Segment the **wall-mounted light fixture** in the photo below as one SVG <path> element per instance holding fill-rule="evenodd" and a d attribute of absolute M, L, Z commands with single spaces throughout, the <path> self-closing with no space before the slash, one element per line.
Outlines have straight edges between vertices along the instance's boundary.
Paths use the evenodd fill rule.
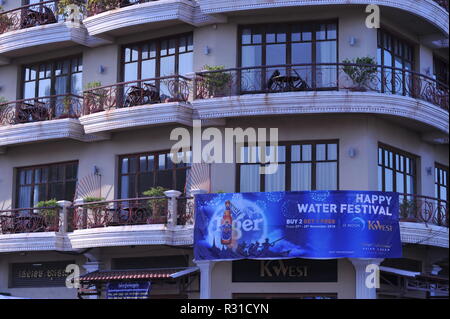
<path fill-rule="evenodd" d="M 100 168 L 98 166 L 94 165 L 93 170 L 94 175 L 98 176 L 99 174 L 100 176 Z"/>
<path fill-rule="evenodd" d="M 357 42 L 357 41 L 356 37 L 351 36 L 349 39 L 349 45 L 351 46 L 355 46 Z"/>
<path fill-rule="evenodd" d="M 348 152 L 348 156 L 351 158 L 352 158 L 356 157 L 357 153 L 357 150 L 354 148 L 349 148 Z"/>
<path fill-rule="evenodd" d="M 100 74 L 102 74 L 106 72 L 106 67 L 102 65 L 100 65 L 98 70 Z"/>
<path fill-rule="evenodd" d="M 427 175 L 431 176 L 433 172 L 433 168 L 431 167 L 426 167 L 426 169 Z"/>
<path fill-rule="evenodd" d="M 210 47 L 206 45 L 204 48 L 204 53 L 205 55 L 209 55 L 211 53 L 211 49 L 209 48 Z"/>
<path fill-rule="evenodd" d="M 0 0 L 0 5 L 4 5 L 6 2 L 6 0 Z"/>

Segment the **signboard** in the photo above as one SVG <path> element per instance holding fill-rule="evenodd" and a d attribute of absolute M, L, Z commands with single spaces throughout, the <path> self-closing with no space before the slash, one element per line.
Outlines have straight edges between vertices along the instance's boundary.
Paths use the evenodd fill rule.
<path fill-rule="evenodd" d="M 68 264 L 75 264 L 75 261 L 70 261 L 45 262 L 25 263 L 17 263 L 11 264 L 10 288 L 31 287 L 65 287 L 66 277 L 70 274 L 65 272 Z"/>
<path fill-rule="evenodd" d="M 401 258 L 401 247 L 398 217 L 399 209 L 399 198 L 397 193 L 359 191 L 310 191 L 304 192 L 229 193 L 225 194 L 209 194 L 197 195 L 195 201 L 196 217 L 194 235 L 194 254 L 196 260 L 273 259 L 302 257 L 313 258 Z"/>
<path fill-rule="evenodd" d="M 232 266 L 232 281 L 235 282 L 337 282 L 337 259 L 325 260 L 299 259 L 289 259 L 281 260 L 243 260 L 233 261 Z"/>
<path fill-rule="evenodd" d="M 151 282 L 109 282 L 107 288 L 107 299 L 148 299 L 150 294 L 151 286 Z"/>

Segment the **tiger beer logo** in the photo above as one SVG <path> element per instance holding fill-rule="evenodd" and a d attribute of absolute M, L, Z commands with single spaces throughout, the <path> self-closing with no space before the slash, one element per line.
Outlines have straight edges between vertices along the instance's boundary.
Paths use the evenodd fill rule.
<path fill-rule="evenodd" d="M 393 229 L 392 225 L 382 224 L 378 219 L 377 221 L 369 220 L 368 223 L 368 229 L 370 230 L 379 231 L 392 232 L 393 230 Z"/>

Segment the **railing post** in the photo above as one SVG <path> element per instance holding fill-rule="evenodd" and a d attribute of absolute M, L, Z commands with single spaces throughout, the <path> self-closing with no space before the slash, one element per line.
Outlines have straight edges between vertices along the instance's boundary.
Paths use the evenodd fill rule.
<path fill-rule="evenodd" d="M 82 211 L 82 220 L 81 229 L 82 229 L 86 228 L 87 224 L 87 213 L 84 207 L 80 206 L 81 207 L 75 207 L 84 204 L 84 199 L 76 199 L 74 202 L 74 215 L 75 217 L 73 222 L 78 224 L 75 225 L 74 226 L 74 230 L 77 229 L 79 229 L 79 224 L 78 226 L 79 220 L 80 222 L 79 213 L 81 208 Z"/>
<path fill-rule="evenodd" d="M 72 206 L 72 202 L 63 200 L 57 202 L 58 206 L 62 208 L 59 211 L 59 225 L 58 232 L 61 233 L 67 233 L 68 231 L 68 208 Z"/>
<path fill-rule="evenodd" d="M 167 213 L 168 215 L 167 220 L 167 224 L 170 226 L 176 226 L 177 224 L 177 220 L 178 216 L 177 211 L 177 198 L 182 194 L 180 191 L 174 190 L 169 190 L 164 192 L 165 196 L 169 198 L 168 201 L 168 209 Z"/>

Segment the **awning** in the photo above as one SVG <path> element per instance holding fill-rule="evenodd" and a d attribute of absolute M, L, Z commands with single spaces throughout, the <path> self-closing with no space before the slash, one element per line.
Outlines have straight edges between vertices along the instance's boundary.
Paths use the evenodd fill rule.
<path fill-rule="evenodd" d="M 144 280 L 153 280 L 176 279 L 199 271 L 199 267 L 187 267 L 183 268 L 163 268 L 153 269 L 131 270 L 103 270 L 95 271 L 84 275 L 79 277 L 80 283 L 95 282 L 125 281 Z"/>
<path fill-rule="evenodd" d="M 410 277 L 414 278 L 415 276 L 420 275 L 420 272 L 415 272 L 399 269 L 390 267 L 380 266 L 380 270 L 384 272 L 390 273 L 406 277 Z"/>

